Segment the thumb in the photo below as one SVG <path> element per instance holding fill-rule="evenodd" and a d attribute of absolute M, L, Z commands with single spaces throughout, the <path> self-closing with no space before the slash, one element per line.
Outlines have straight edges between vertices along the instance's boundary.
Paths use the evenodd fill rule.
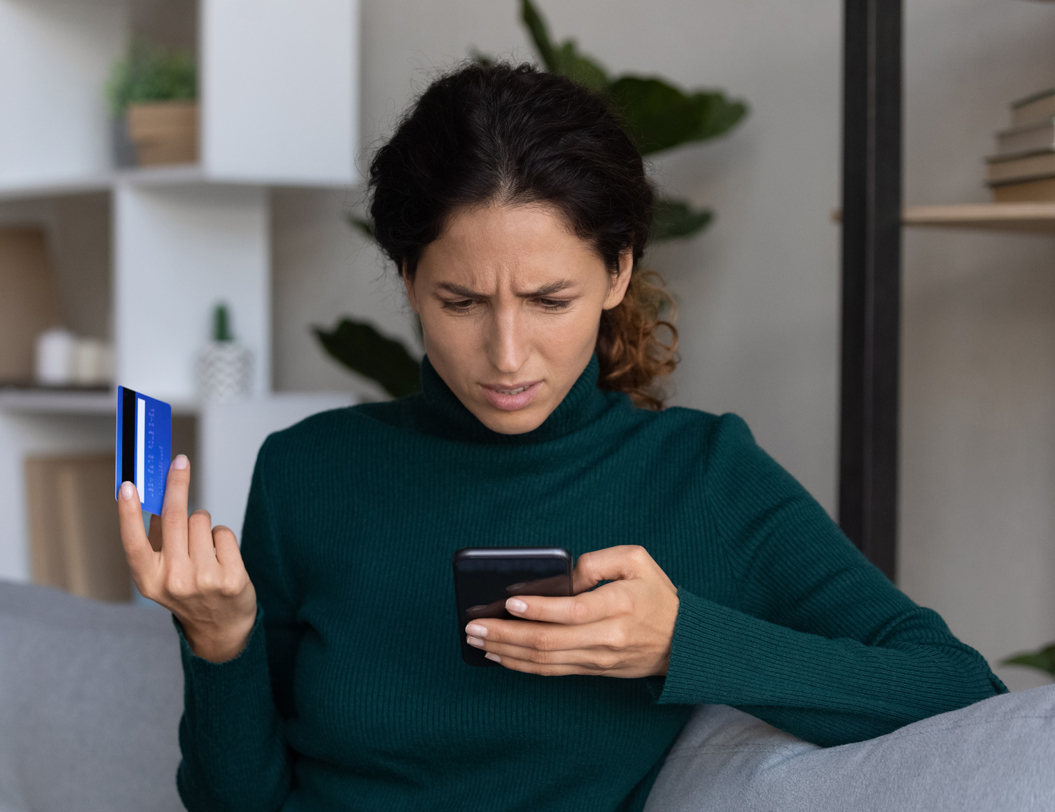
<path fill-rule="evenodd" d="M 578 594 L 590 589 L 601 581 L 625 580 L 639 577 L 652 560 L 644 548 L 638 545 L 621 545 L 585 553 L 579 557 L 572 575 L 573 579 L 573 593 Z"/>

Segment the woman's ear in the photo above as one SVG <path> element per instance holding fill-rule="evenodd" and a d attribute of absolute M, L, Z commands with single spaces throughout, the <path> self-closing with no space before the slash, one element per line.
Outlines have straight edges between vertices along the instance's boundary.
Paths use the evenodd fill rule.
<path fill-rule="evenodd" d="M 618 275 L 611 277 L 609 291 L 605 299 L 602 309 L 609 310 L 619 305 L 624 298 L 630 282 L 634 263 L 632 249 L 628 248 L 621 252 L 619 258 L 619 270 Z"/>
<path fill-rule="evenodd" d="M 413 279 L 408 276 L 406 262 L 404 259 L 401 269 L 400 274 L 406 289 L 408 301 L 413 311 L 420 316 L 415 291 Z"/>

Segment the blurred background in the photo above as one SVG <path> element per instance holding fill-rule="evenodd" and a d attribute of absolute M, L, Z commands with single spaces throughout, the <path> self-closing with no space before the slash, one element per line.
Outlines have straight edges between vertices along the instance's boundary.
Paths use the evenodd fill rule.
<path fill-rule="evenodd" d="M 420 345 L 398 281 L 356 219 L 364 215 L 362 173 L 410 100 L 437 74 L 473 54 L 537 62 L 539 51 L 514 0 L 313 0 L 297 4 L 218 0 L 0 0 L 0 579 L 47 583 L 104 600 L 133 599 L 113 528 L 114 385 L 118 382 L 174 404 L 173 452 L 192 456 L 196 504 L 238 529 L 255 451 L 266 434 L 321 409 L 390 396 L 372 377 L 352 372 L 326 351 L 319 336 L 346 318 L 369 325 L 419 358 Z M 681 363 L 669 386 L 672 404 L 744 416 L 759 442 L 835 516 L 839 398 L 840 232 L 832 213 L 841 201 L 842 3 L 815 0 L 566 0 L 536 1 L 554 43 L 567 39 L 611 76 L 659 77 L 687 94 L 714 91 L 747 112 L 720 134 L 649 154 L 652 175 L 666 195 L 712 217 L 706 225 L 651 248 L 644 264 L 663 275 L 678 302 Z M 1055 637 L 1055 234 L 904 229 L 898 584 L 912 599 L 941 613 L 957 636 L 979 650 L 1014 691 L 1051 681 L 1045 673 L 999 662 Z M 1055 169 L 1002 175 L 1029 190 L 992 189 L 994 155 L 1015 158 L 1023 149 L 996 136 L 1016 123 L 1014 101 L 1040 99 L 1055 83 L 1055 4 L 1010 0 L 909 0 L 904 7 L 904 199 L 907 204 L 986 204 L 1001 194 L 1050 201 L 1034 181 Z"/>

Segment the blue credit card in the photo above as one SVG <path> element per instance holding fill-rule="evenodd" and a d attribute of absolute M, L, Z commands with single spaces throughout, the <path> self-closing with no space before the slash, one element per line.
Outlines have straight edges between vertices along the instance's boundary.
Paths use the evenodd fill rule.
<path fill-rule="evenodd" d="M 171 453 L 171 405 L 122 386 L 117 387 L 117 412 L 115 498 L 118 497 L 121 483 L 128 480 L 135 485 L 144 510 L 157 515 L 161 514 Z"/>

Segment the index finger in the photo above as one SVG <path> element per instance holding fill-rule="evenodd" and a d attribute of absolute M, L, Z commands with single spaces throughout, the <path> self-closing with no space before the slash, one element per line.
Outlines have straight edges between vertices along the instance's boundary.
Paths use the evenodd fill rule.
<path fill-rule="evenodd" d="M 187 506 L 190 474 L 188 457 L 180 453 L 171 463 L 167 476 L 161 516 L 162 532 L 162 554 L 168 561 L 181 558 L 188 559 L 189 555 Z"/>
<path fill-rule="evenodd" d="M 133 483 L 123 482 L 117 499 L 121 540 L 131 569 L 134 573 L 142 571 L 155 553 L 148 540 L 144 526 L 142 512 L 142 506 Z"/>
<path fill-rule="evenodd" d="M 617 581 L 590 591 L 567 597 L 519 596 L 507 599 L 505 603 L 506 609 L 517 618 L 569 625 L 579 625 L 595 622 L 622 612 L 625 607 L 625 598 Z"/>

